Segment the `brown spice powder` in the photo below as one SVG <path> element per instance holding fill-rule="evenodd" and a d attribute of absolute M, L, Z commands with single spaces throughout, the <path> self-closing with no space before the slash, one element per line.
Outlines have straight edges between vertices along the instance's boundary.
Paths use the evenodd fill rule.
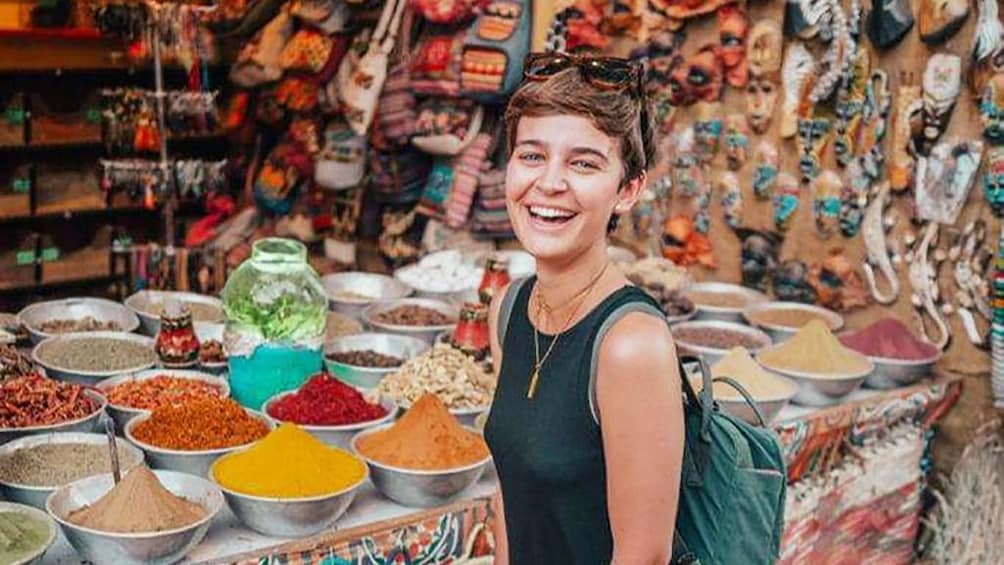
<path fill-rule="evenodd" d="M 122 533 L 143 533 L 170 530 L 190 525 L 204 518 L 208 512 L 200 505 L 178 497 L 163 487 L 153 472 L 145 466 L 138 466 L 129 472 L 119 483 L 92 505 L 71 512 L 67 518 L 70 522 L 88 528 L 100 531 Z"/>
<path fill-rule="evenodd" d="M 750 321 L 757 324 L 786 327 L 787 328 L 800 328 L 812 320 L 820 320 L 827 324 L 827 317 L 818 312 L 793 308 L 772 308 L 755 312 L 750 315 Z"/>

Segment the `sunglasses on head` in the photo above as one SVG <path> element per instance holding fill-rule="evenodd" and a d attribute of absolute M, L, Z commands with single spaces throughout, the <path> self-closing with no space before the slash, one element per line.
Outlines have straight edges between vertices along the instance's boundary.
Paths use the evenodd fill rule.
<path fill-rule="evenodd" d="M 644 94 L 641 65 L 628 59 L 613 57 L 583 56 L 561 53 L 529 53 L 524 61 L 524 79 L 538 81 L 545 80 L 569 68 L 578 68 L 584 80 L 596 87 L 611 90 L 628 90 L 633 97 L 642 98 Z"/>

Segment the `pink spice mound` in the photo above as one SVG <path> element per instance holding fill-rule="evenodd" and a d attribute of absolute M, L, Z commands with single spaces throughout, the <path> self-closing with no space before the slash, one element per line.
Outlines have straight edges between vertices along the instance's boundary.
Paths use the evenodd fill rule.
<path fill-rule="evenodd" d="M 915 337 L 903 323 L 896 319 L 887 317 L 853 333 L 841 335 L 838 339 L 846 346 L 870 357 L 878 357 L 912 361 L 933 358 L 938 352 L 937 347 Z"/>

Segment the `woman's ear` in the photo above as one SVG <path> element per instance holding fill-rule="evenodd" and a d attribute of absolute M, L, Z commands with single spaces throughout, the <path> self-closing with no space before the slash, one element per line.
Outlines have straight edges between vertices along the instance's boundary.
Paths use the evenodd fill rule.
<path fill-rule="evenodd" d="M 646 185 L 647 175 L 646 171 L 642 173 L 624 184 L 618 194 L 617 202 L 614 208 L 614 213 L 619 215 L 624 214 L 630 211 L 639 199 Z"/>

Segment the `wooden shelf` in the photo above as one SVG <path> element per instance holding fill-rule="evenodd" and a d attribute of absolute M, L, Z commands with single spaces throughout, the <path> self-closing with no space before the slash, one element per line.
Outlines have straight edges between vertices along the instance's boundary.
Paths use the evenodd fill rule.
<path fill-rule="evenodd" d="M 126 58 L 123 43 L 115 39 L 102 37 L 92 30 L 59 30 L 7 29 L 0 31 L 0 72 L 18 72 L 90 70 L 114 69 L 119 70 L 135 66 Z"/>

